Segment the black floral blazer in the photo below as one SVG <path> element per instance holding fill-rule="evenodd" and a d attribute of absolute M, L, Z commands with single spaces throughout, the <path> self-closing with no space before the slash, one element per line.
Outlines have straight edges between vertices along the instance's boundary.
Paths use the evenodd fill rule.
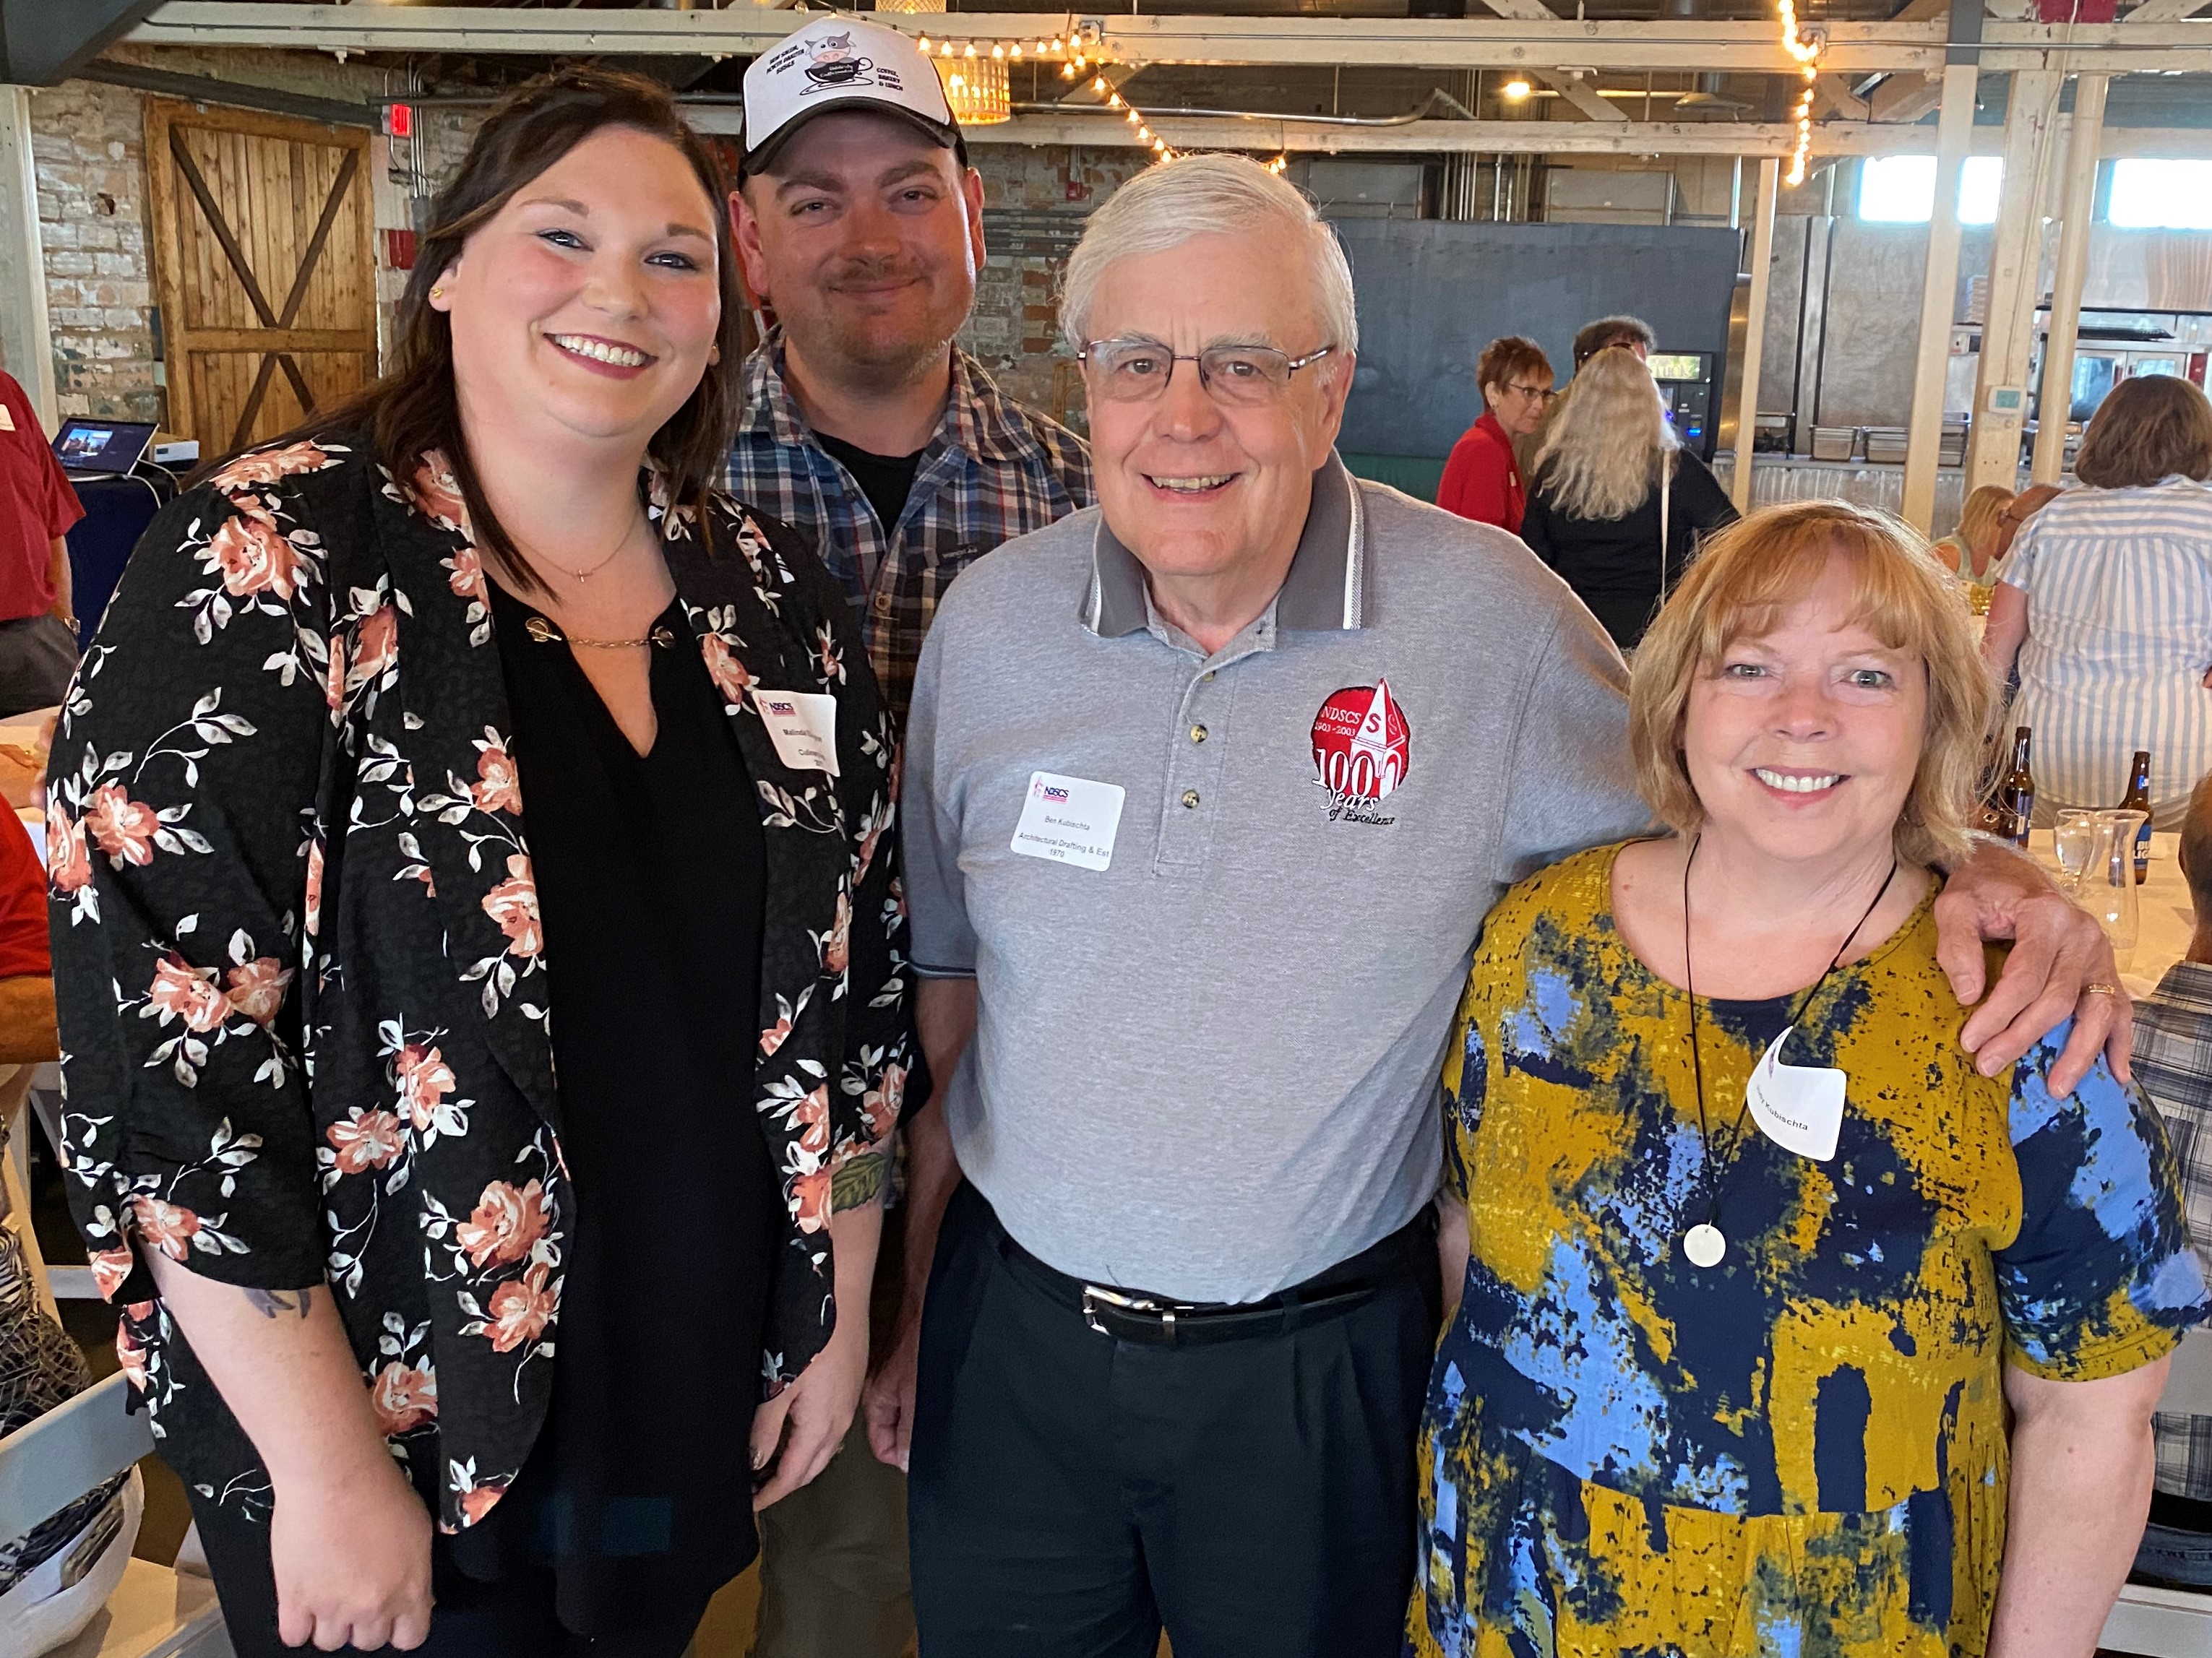
<path fill-rule="evenodd" d="M 52 750 L 48 827 L 70 1197 L 104 1293 L 125 1307 L 118 1345 L 171 1461 L 204 1494 L 258 1516 L 270 1496 L 266 1473 L 155 1296 L 140 1256 L 151 1249 L 231 1284 L 277 1290 L 328 1281 L 396 1452 L 438 1481 L 447 1529 L 481 1519 L 525 1461 L 546 1411 L 571 1210 L 546 1010 L 549 973 L 486 582 L 452 477 L 435 459 L 403 480 L 380 465 L 363 433 L 247 454 L 167 508 L 140 544 L 70 693 Z M 759 789 L 769 865 L 756 1102 L 789 1210 L 763 1371 L 772 1394 L 823 1346 L 836 1318 L 828 1213 L 872 1199 L 911 1058 L 902 904 L 894 870 L 894 738 L 841 592 L 788 535 L 718 496 L 710 551 L 693 507 L 670 510 L 650 475 L 641 483 L 691 626 Z M 836 696 L 838 773 L 789 768 L 754 701 L 779 689 Z M 714 1214 L 670 1214 L 670 1226 L 710 1227 Z"/>

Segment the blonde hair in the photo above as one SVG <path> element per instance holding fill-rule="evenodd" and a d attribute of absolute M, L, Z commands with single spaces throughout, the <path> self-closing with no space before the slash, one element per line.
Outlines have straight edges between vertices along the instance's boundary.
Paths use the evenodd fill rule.
<path fill-rule="evenodd" d="M 1565 514 L 1583 519 L 1608 520 L 1624 517 L 1642 504 L 1679 446 L 1654 381 L 1644 364 L 1626 349 L 1600 349 L 1577 374 L 1540 438 L 1534 468 L 1536 483 Z"/>
<path fill-rule="evenodd" d="M 1841 502 L 1815 501 L 1763 508 L 1713 536 L 1661 610 L 1636 652 L 1630 695 L 1630 743 L 1638 789 L 1657 815 L 1680 834 L 1696 829 L 1705 816 L 1687 771 L 1681 738 L 1692 683 L 1737 640 L 1763 634 L 1820 580 L 1832 558 L 1847 561 L 1855 586 L 1851 619 L 1893 650 L 1919 659 L 1928 676 L 1926 724 L 1917 767 L 1893 834 L 1899 857 L 1912 863 L 1948 865 L 1967 854 L 1966 831 L 1994 692 L 1964 607 L 1947 572 L 1917 532 L 1887 515 Z"/>
<path fill-rule="evenodd" d="M 2014 492 L 1999 484 L 1984 484 L 1972 490 L 1963 503 L 1955 534 L 1960 544 L 1971 552 L 1984 558 L 1995 553 L 2002 514 L 2014 499 Z"/>

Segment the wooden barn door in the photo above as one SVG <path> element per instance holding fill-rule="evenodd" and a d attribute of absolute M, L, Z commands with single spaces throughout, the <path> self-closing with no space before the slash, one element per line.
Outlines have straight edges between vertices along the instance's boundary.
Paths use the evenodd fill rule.
<path fill-rule="evenodd" d="M 270 437 L 296 424 L 309 412 L 359 389 L 375 372 L 376 315 L 369 132 L 153 99 L 147 100 L 145 150 L 155 241 L 154 263 L 164 324 L 171 430 L 199 440 L 204 457 Z"/>

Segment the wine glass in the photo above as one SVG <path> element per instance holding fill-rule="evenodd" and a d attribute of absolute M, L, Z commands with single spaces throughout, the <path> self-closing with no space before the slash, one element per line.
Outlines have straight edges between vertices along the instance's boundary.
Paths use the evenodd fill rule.
<path fill-rule="evenodd" d="M 2077 892 L 2094 848 L 2098 829 L 2096 808 L 2063 808 L 2057 812 L 2054 832 L 2054 847 L 2062 873 L 2060 885 L 2069 895 Z"/>

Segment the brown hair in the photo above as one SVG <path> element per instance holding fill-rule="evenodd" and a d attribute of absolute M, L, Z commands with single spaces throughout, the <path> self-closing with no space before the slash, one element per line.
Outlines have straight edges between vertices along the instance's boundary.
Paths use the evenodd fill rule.
<path fill-rule="evenodd" d="M 2204 392 L 2189 381 L 2171 375 L 2142 375 L 2120 381 L 2100 404 L 2083 437 L 2074 469 L 2081 483 L 2099 489 L 2146 487 L 2177 472 L 2201 483 L 2212 476 L 2212 408 Z"/>
<path fill-rule="evenodd" d="M 1616 313 L 1586 325 L 1575 337 L 1572 349 L 1573 364 L 1577 370 L 1601 350 L 1620 345 L 1641 345 L 1647 353 L 1656 347 L 1656 335 L 1650 325 L 1638 317 Z"/>
<path fill-rule="evenodd" d="M 1981 763 L 1983 734 L 1995 695 L 1954 581 L 1916 531 L 1885 514 L 1829 500 L 1762 508 L 1713 537 L 1663 606 L 1635 653 L 1630 695 L 1630 743 L 1638 788 L 1659 817 L 1680 833 L 1693 831 L 1705 816 L 1686 769 L 1681 738 L 1692 686 L 1736 640 L 1769 631 L 1784 610 L 1819 583 L 1833 556 L 1849 560 L 1855 579 L 1854 621 L 1893 649 L 1918 658 L 1927 671 L 1926 728 L 1916 774 L 1894 832 L 1898 855 L 1910 862 L 1941 865 L 1962 858 L 1967 851 L 1966 823 Z"/>
<path fill-rule="evenodd" d="M 517 586 L 542 592 L 543 585 L 495 515 L 483 493 L 462 433 L 455 386 L 450 319 L 427 302 L 430 288 L 460 254 L 467 240 L 525 186 L 601 129 L 620 125 L 662 140 L 680 152 L 708 197 L 715 242 L 720 302 L 718 362 L 710 362 L 690 397 L 651 438 L 647 452 L 663 471 L 669 505 L 696 507 L 716 484 L 742 404 L 742 320 L 745 308 L 726 207 L 728 185 L 717 155 L 683 118 L 667 89 L 639 76 L 580 66 L 553 71 L 515 89 L 491 110 L 448 185 L 436 199 L 396 316 L 392 371 L 360 394 L 314 416 L 287 439 L 321 434 L 343 425 L 368 422 L 382 463 L 404 485 L 428 452 L 442 452 L 462 495 L 477 544 Z M 696 517 L 702 539 L 711 548 L 712 515 L 701 511 Z"/>
<path fill-rule="evenodd" d="M 1555 378 L 1553 370 L 1545 353 L 1533 340 L 1519 336 L 1507 336 L 1492 340 L 1480 354 L 1476 368 L 1477 389 L 1486 392 L 1491 385 L 1505 385 L 1521 374 L 1540 375 L 1547 380 Z"/>

